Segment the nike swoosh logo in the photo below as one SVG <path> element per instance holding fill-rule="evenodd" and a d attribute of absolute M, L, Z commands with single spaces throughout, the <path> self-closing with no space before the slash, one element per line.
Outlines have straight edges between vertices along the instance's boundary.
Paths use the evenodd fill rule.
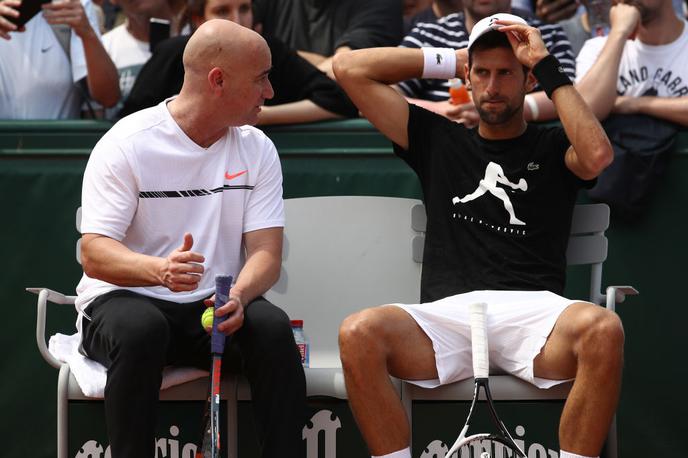
<path fill-rule="evenodd" d="M 49 47 L 41 48 L 41 52 L 44 53 L 48 51 L 48 50 L 52 48 L 52 46 L 47 46 Z"/>
<path fill-rule="evenodd" d="M 233 174 L 229 174 L 228 172 L 225 172 L 225 179 L 230 180 L 231 180 L 240 176 L 246 173 L 248 171 L 246 170 Z"/>

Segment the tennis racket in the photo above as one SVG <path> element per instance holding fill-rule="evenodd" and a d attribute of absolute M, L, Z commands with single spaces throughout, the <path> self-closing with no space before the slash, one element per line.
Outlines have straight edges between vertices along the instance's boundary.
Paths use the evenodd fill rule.
<path fill-rule="evenodd" d="M 205 405 L 202 426 L 201 442 L 197 444 L 196 458 L 219 458 L 221 449 L 220 438 L 220 397 L 221 375 L 222 355 L 224 351 L 225 342 L 228 338 L 217 329 L 218 325 L 227 319 L 227 315 L 220 317 L 214 316 L 211 338 L 211 368 L 208 395 Z M 215 279 L 216 287 L 214 309 L 221 307 L 229 301 L 229 292 L 233 277 L 217 275 Z"/>
<path fill-rule="evenodd" d="M 509 457 L 513 458 L 517 456 L 525 458 L 525 454 L 516 444 L 496 412 L 489 387 L 489 362 L 486 319 L 486 303 L 476 303 L 469 306 L 472 344 L 472 350 L 474 377 L 474 394 L 466 421 L 457 439 L 444 458 L 448 458 L 456 452 L 459 458 L 469 457 L 474 458 Z M 493 425 L 497 432 L 469 434 L 469 430 L 480 395 L 480 388 L 484 389 L 487 405 Z"/>

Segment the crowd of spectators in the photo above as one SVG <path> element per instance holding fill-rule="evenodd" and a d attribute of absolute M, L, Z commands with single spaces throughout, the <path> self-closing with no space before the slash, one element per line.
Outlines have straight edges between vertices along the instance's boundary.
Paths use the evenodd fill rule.
<path fill-rule="evenodd" d="M 127 114 L 156 104 L 177 93 L 183 80 L 182 51 L 192 33 L 205 19 L 225 18 L 260 32 L 267 40 L 273 55 L 271 78 L 276 94 L 261 115 L 261 124 L 306 122 L 359 116 L 357 111 L 337 84 L 332 73 L 332 59 L 335 54 L 363 48 L 391 46 L 464 48 L 473 25 L 482 18 L 498 12 L 512 12 L 539 29 L 551 54 L 555 55 L 600 119 L 612 113 L 641 112 L 687 126 L 685 110 L 688 55 L 685 0 L 630 0 L 612 7 L 612 0 L 375 0 L 343 0 L 339 1 L 289 0 L 63 0 L 41 5 L 42 10 L 20 27 L 15 24 L 22 0 L 0 0 L 0 119 L 62 119 L 94 116 L 114 121 Z M 396 88 L 411 102 L 472 127 L 478 120 L 473 102 L 456 105 L 450 101 L 448 80 L 416 79 L 400 83 Z M 523 106 L 528 121 L 556 120 L 557 114 L 547 96 L 536 86 Z M 150 29 L 151 20 L 168 25 L 170 38 L 154 49 Z"/>

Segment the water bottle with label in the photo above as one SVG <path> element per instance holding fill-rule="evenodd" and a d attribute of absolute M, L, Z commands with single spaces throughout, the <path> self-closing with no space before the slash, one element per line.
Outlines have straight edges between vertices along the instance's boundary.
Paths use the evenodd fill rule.
<path fill-rule="evenodd" d="M 303 330 L 303 320 L 291 320 L 291 325 L 295 340 L 297 346 L 301 355 L 301 360 L 303 367 L 309 367 L 309 343 L 308 339 Z"/>

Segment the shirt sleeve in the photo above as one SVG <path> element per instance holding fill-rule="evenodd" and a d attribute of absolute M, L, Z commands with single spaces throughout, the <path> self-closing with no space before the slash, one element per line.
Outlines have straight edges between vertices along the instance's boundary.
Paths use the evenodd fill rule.
<path fill-rule="evenodd" d="M 576 61 L 576 83 L 580 81 L 590 69 L 598 58 L 606 41 L 606 37 L 596 37 L 586 41 L 578 54 Z"/>
<path fill-rule="evenodd" d="M 265 136 L 263 158 L 260 167 L 259 175 L 245 208 L 243 233 L 271 227 L 283 227 L 285 222 L 282 189 L 282 177 L 280 161 L 276 149 L 271 141 Z"/>
<path fill-rule="evenodd" d="M 393 144 L 395 154 L 405 161 L 417 174 L 422 183 L 425 181 L 426 171 L 430 169 L 430 166 L 433 159 L 432 151 L 437 150 L 436 141 L 445 141 L 449 129 L 457 127 L 463 129 L 463 126 L 413 104 L 409 104 L 409 117 L 407 129 L 408 135 L 408 147 L 406 150 L 397 144 Z"/>
<path fill-rule="evenodd" d="M 100 234 L 119 241 L 123 240 L 138 205 L 138 188 L 134 173 L 130 164 L 120 147 L 105 137 L 99 141 L 91 154 L 85 170 L 82 189 L 82 215 L 81 232 Z"/>
<path fill-rule="evenodd" d="M 402 38 L 403 22 L 401 4 L 398 0 L 358 0 L 350 11 L 351 15 L 348 19 L 348 26 L 342 35 L 335 42 L 334 49 L 347 46 L 353 49 L 360 49 L 373 47 L 394 46 L 398 45 Z"/>

